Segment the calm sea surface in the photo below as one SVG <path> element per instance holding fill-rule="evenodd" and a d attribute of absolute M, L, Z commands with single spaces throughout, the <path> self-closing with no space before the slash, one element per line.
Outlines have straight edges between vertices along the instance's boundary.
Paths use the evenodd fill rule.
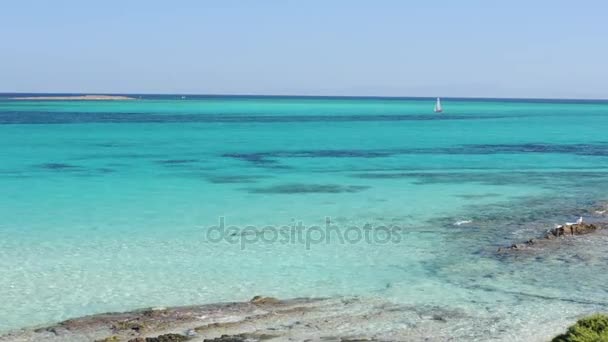
<path fill-rule="evenodd" d="M 433 114 L 434 99 L 252 97 L 148 96 L 132 101 L 16 101 L 4 96 L 0 105 L 0 331 L 48 323 L 81 315 L 138 308 L 245 300 L 259 294 L 284 298 L 311 296 L 344 296 L 379 297 L 407 305 L 436 306 L 462 311 L 472 324 L 457 328 L 496 337 L 591 312 L 608 310 L 608 238 L 603 235 L 574 238 L 555 248 L 513 257 L 495 253 L 498 247 L 536 237 L 557 223 L 595 215 L 594 211 L 608 196 L 608 101 L 490 100 L 443 99 L 444 114 Z"/>

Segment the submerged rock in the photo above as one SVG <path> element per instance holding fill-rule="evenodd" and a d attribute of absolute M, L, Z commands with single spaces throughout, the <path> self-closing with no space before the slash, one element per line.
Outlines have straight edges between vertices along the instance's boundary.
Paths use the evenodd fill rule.
<path fill-rule="evenodd" d="M 340 193 L 356 193 L 370 188 L 369 186 L 355 185 L 322 184 L 306 184 L 295 183 L 291 184 L 283 184 L 271 186 L 263 188 L 248 188 L 244 190 L 250 193 L 259 194 L 298 194 L 321 193 L 335 194 Z"/>

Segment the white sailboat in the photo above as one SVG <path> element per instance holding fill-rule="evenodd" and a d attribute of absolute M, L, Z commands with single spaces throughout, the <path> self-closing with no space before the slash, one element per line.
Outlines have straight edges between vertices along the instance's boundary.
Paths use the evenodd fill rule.
<path fill-rule="evenodd" d="M 437 113 L 441 113 L 443 111 L 442 108 L 440 98 L 438 98 L 437 97 L 436 102 L 434 109 L 434 112 Z"/>

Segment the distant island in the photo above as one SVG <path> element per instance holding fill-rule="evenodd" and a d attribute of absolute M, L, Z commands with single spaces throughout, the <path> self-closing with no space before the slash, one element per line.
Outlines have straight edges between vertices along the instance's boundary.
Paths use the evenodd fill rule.
<path fill-rule="evenodd" d="M 18 97 L 14 97 L 10 99 L 17 100 L 135 100 L 135 98 L 126 96 L 114 95 L 81 95 L 65 96 L 38 96 Z"/>

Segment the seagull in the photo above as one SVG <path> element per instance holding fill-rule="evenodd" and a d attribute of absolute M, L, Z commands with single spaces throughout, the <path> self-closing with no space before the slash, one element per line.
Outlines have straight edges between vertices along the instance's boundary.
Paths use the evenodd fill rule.
<path fill-rule="evenodd" d="M 579 218 L 576 222 L 578 224 L 582 224 L 583 222 L 583 217 L 582 216 L 580 217 Z"/>

